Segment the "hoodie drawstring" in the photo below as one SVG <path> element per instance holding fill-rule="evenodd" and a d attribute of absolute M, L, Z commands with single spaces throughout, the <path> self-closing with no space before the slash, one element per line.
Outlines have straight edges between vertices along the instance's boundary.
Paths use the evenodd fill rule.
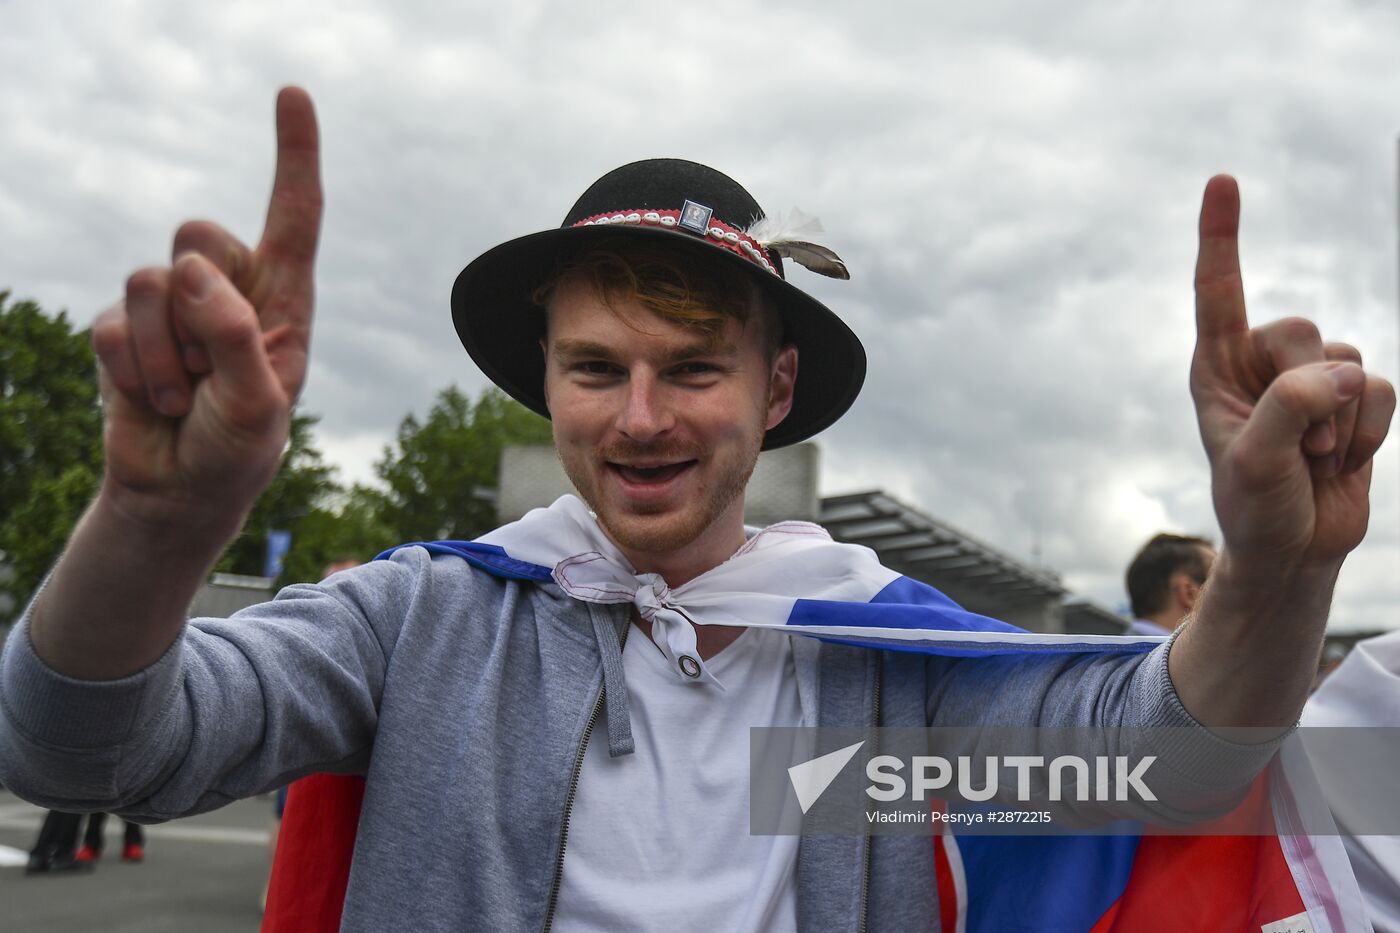
<path fill-rule="evenodd" d="M 602 662 L 604 695 L 610 757 L 614 758 L 634 753 L 635 744 L 630 725 L 630 712 L 622 661 L 621 644 L 618 628 L 612 617 L 618 610 L 609 605 L 585 602 L 591 619 Z M 624 624 L 631 623 L 624 615 Z"/>

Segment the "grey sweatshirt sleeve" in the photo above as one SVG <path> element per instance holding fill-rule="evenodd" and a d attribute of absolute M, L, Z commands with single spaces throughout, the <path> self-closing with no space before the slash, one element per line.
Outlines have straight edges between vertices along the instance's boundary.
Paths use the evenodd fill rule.
<path fill-rule="evenodd" d="M 1006 728 L 982 732 L 978 742 L 1001 740 L 1016 744 L 1016 751 L 979 749 L 979 753 L 1024 754 L 1027 740 L 1065 752 L 1129 757 L 1135 762 L 1152 755 L 1150 788 L 1159 800 L 1145 806 L 1076 808 L 1089 819 L 1128 816 L 1179 825 L 1224 813 L 1236 805 L 1291 732 L 1262 741 L 1245 729 L 1227 739 L 1198 723 L 1182 705 L 1168 671 L 1170 641 L 1143 655 L 1104 654 L 1026 655 L 1001 659 L 951 660 L 934 672 L 928 711 L 932 726 Z"/>
<path fill-rule="evenodd" d="M 70 679 L 48 668 L 33 652 L 25 619 L 15 627 L 0 657 L 0 780 L 17 793 L 39 804 L 67 810 L 112 810 L 144 820 L 160 820 L 208 810 L 314 771 L 355 772 L 365 767 L 375 734 L 379 698 L 400 625 L 430 580 L 430 559 L 422 549 L 407 549 L 388 561 L 377 561 L 336 575 L 324 584 L 288 586 L 273 601 L 248 608 L 227 619 L 193 619 L 164 656 L 151 667 L 120 680 L 97 682 Z"/>

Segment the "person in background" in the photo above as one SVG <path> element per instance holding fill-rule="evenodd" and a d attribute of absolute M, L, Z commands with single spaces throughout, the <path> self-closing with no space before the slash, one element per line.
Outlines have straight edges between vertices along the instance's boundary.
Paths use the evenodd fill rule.
<path fill-rule="evenodd" d="M 77 842 L 82 814 L 50 810 L 46 815 L 35 843 L 30 852 L 25 871 L 27 875 L 50 872 L 91 870 L 91 862 L 79 862 L 76 857 Z"/>
<path fill-rule="evenodd" d="M 89 815 L 82 846 L 78 850 L 75 856 L 76 862 L 92 864 L 100 859 L 104 848 L 104 831 L 108 814 L 103 811 Z M 144 833 L 140 825 L 123 819 L 124 827 L 123 836 L 122 861 L 137 863 L 144 861 Z"/>
<path fill-rule="evenodd" d="M 1149 540 L 1137 554 L 1127 570 L 1126 583 L 1134 619 L 1125 633 L 1131 635 L 1169 635 L 1182 623 L 1195 606 L 1217 555 L 1210 541 L 1200 537 L 1161 533 Z"/>

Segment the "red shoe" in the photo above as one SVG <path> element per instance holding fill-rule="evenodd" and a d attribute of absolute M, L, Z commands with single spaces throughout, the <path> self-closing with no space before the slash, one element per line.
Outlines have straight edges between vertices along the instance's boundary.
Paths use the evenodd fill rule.
<path fill-rule="evenodd" d="M 77 852 L 74 858 L 74 862 L 87 864 L 96 862 L 101 856 L 100 852 L 91 846 L 83 845 Z"/>
<path fill-rule="evenodd" d="M 124 846 L 121 857 L 123 861 L 132 862 L 141 862 L 144 858 L 144 848 L 141 844 L 132 843 Z"/>

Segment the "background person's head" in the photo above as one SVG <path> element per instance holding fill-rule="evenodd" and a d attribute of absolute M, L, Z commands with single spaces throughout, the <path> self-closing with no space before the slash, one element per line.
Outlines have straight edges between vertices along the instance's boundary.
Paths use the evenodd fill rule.
<path fill-rule="evenodd" d="M 323 580 L 341 571 L 353 568 L 364 562 L 354 555 L 341 555 L 331 560 L 322 571 L 321 578 Z"/>
<path fill-rule="evenodd" d="M 1155 622 L 1171 630 L 1193 609 L 1214 562 L 1216 553 L 1211 542 L 1204 538 L 1163 533 L 1155 536 L 1145 544 L 1132 561 L 1127 571 L 1126 580 L 1132 611 L 1135 617 Z"/>

